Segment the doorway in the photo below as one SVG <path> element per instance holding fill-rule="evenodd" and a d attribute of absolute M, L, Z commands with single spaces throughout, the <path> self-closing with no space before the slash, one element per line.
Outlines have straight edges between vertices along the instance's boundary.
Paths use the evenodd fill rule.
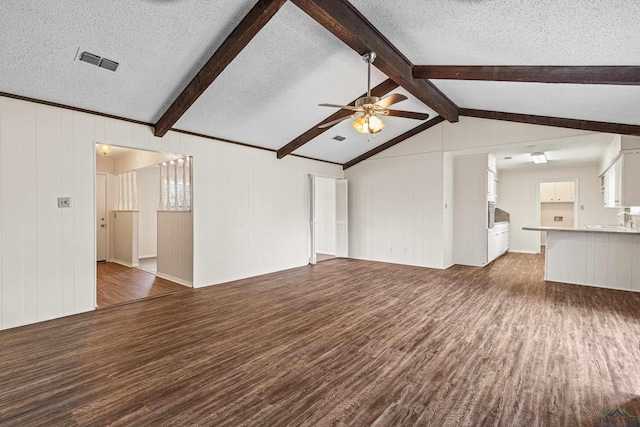
<path fill-rule="evenodd" d="M 97 270 L 96 283 L 97 307 L 101 308 L 188 290 L 192 287 L 193 269 L 193 229 L 191 196 L 192 192 L 192 157 L 181 154 L 166 153 L 112 146 L 105 149 L 103 144 L 96 145 L 96 252 Z"/>
<path fill-rule="evenodd" d="M 538 222 L 540 226 L 562 228 L 574 228 L 578 226 L 578 179 L 554 179 L 548 180 L 540 181 L 538 191 Z M 538 247 L 542 247 L 546 245 L 545 238 L 547 232 L 540 232 L 539 243 Z"/>
<path fill-rule="evenodd" d="M 348 257 L 348 187 L 347 180 L 333 177 L 310 174 L 310 252 L 309 261 L 311 265 L 338 257 Z"/>

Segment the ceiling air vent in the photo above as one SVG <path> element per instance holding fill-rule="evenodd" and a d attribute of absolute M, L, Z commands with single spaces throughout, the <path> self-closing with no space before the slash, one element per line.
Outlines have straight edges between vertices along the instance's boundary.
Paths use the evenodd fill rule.
<path fill-rule="evenodd" d="M 99 67 L 106 69 L 110 71 L 115 72 L 117 69 L 119 64 L 117 62 L 104 58 L 100 61 Z"/>
<path fill-rule="evenodd" d="M 87 52 L 82 52 L 79 58 L 80 61 L 88 63 L 93 65 L 98 66 L 101 60 L 101 57 Z"/>
<path fill-rule="evenodd" d="M 79 60 L 86 63 L 97 66 L 104 69 L 114 72 L 118 69 L 119 63 L 99 56 L 88 52 L 82 52 L 79 57 Z"/>
<path fill-rule="evenodd" d="M 510 156 L 505 156 L 504 159 L 506 160 L 510 160 L 513 158 Z"/>
<path fill-rule="evenodd" d="M 339 135 L 337 135 L 332 138 L 332 139 L 338 141 L 343 141 L 347 138 Z"/>

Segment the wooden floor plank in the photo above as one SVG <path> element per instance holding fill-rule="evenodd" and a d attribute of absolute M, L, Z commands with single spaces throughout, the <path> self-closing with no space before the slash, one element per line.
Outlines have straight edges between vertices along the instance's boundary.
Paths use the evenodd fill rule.
<path fill-rule="evenodd" d="M 640 414 L 640 295 L 636 293 L 543 282 L 544 259 L 541 255 L 507 254 L 484 268 L 456 266 L 442 270 L 345 259 L 328 260 L 320 264 L 186 292 L 0 332 L 0 425 L 214 425 L 218 426 L 297 425 L 565 426 L 588 426 L 609 408 L 623 408 L 635 415 Z"/>
<path fill-rule="evenodd" d="M 99 309 L 133 301 L 181 291 L 188 290 L 188 287 L 158 277 L 146 271 L 134 268 L 129 268 L 120 264 L 108 262 L 108 263 L 97 263 L 97 301 Z"/>

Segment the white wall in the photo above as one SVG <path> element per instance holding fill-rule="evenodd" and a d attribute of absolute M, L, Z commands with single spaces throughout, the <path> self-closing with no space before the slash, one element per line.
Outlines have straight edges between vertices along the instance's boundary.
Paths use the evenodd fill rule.
<path fill-rule="evenodd" d="M 441 149 L 441 131 L 424 132 L 345 171 L 345 176 L 349 181 L 349 257 L 437 268 L 447 267 L 451 260 L 444 242 L 445 233 L 450 233 L 450 223 L 445 228 L 444 201 L 444 155 Z"/>
<path fill-rule="evenodd" d="M 0 328 L 7 328 L 93 309 L 95 305 L 95 188 L 95 142 L 136 148 L 193 155 L 194 247 L 194 286 L 200 287 L 308 264 L 308 229 L 309 205 L 308 172 L 342 177 L 341 166 L 291 156 L 279 161 L 274 153 L 172 132 L 161 138 L 154 137 L 149 127 L 94 115 L 0 97 Z M 60 196 L 72 196 L 72 209 L 58 209 L 56 199 Z"/>
<path fill-rule="evenodd" d="M 530 226 L 537 226 L 537 217 L 539 208 L 536 197 L 536 192 L 541 180 L 574 179 L 579 179 L 578 204 L 578 227 L 583 227 L 588 224 L 614 224 L 618 223 L 617 213 L 621 210 L 603 208 L 603 196 L 600 190 L 598 174 L 599 166 L 595 164 L 586 166 L 557 168 L 547 167 L 535 167 L 524 169 L 501 170 L 499 188 L 499 207 L 510 213 L 511 226 L 510 233 L 510 251 L 521 252 L 538 252 L 536 232 L 532 231 L 523 231 L 521 227 Z M 585 206 L 583 211 L 580 206 Z"/>
<path fill-rule="evenodd" d="M 315 189 L 315 211 L 316 225 L 315 229 L 316 239 L 316 252 L 319 253 L 335 255 L 336 251 L 336 186 L 335 179 L 320 177 L 315 177 L 316 188 Z"/>
<path fill-rule="evenodd" d="M 145 258 L 157 256 L 157 212 L 159 204 L 160 193 L 159 186 L 159 168 L 155 167 L 149 167 L 136 171 L 137 195 L 139 215 L 139 258 Z"/>
<path fill-rule="evenodd" d="M 95 205 L 94 170 L 95 148 L 93 143 L 94 119 L 89 115 L 42 105 L 0 97 L 0 328 L 7 328 L 94 309 L 95 300 Z M 72 197 L 72 208 L 57 208 L 57 197 Z"/>

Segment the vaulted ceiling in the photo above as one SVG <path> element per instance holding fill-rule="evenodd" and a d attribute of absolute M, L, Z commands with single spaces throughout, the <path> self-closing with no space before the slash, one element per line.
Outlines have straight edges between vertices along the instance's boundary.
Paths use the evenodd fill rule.
<path fill-rule="evenodd" d="M 369 50 L 376 50 L 372 86 L 391 80 L 392 91 L 409 97 L 396 108 L 428 113 L 431 120 L 457 120 L 457 114 L 640 135 L 640 34 L 637 30 L 640 3 L 634 0 L 599 0 L 586 3 L 573 0 L 504 1 L 498 0 L 405 1 L 335 0 L 147 0 L 81 1 L 7 0 L 0 2 L 0 92 L 153 124 L 159 134 L 171 128 L 278 151 L 278 157 L 291 154 L 344 164 L 411 134 L 416 127 L 428 128 L 431 124 L 403 118 L 384 117 L 386 128 L 373 139 L 354 131 L 349 119 L 320 134 L 315 128 L 337 110 L 317 106 L 321 103 L 349 104 L 365 92 L 367 66 L 359 55 Z M 84 50 L 120 63 L 115 73 L 77 61 Z M 459 66 L 547 66 L 542 69 L 417 67 L 438 65 Z M 583 66 L 587 69 L 552 69 L 548 66 Z M 332 140 L 337 134 L 347 138 L 343 141 Z"/>

